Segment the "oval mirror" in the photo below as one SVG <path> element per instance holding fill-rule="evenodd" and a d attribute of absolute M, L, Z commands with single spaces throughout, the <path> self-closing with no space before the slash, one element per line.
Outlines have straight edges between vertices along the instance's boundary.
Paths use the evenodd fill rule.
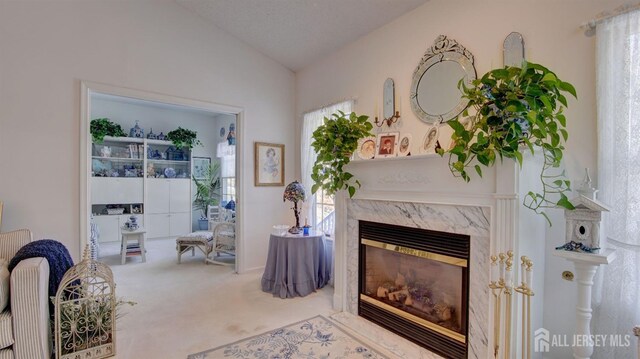
<path fill-rule="evenodd" d="M 441 34 L 426 52 L 413 74 L 410 96 L 411 107 L 416 116 L 423 121 L 431 124 L 449 121 L 461 113 L 469 101 L 463 98 L 457 83 L 462 79 L 468 84 L 476 78 L 473 55 L 457 42 Z"/>
<path fill-rule="evenodd" d="M 393 79 L 387 78 L 384 83 L 383 88 L 383 118 L 386 119 L 391 118 L 395 113 L 394 85 Z"/>

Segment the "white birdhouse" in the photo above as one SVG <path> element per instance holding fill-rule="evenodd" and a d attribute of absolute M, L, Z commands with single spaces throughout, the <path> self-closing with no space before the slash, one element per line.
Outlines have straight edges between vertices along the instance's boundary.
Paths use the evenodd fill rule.
<path fill-rule="evenodd" d="M 573 241 L 582 244 L 591 248 L 600 248 L 600 224 L 603 211 L 609 211 L 608 206 L 594 199 L 589 198 L 583 195 L 580 195 L 571 201 L 575 205 L 575 210 L 565 210 L 566 228 L 566 235 L 565 244 Z"/>

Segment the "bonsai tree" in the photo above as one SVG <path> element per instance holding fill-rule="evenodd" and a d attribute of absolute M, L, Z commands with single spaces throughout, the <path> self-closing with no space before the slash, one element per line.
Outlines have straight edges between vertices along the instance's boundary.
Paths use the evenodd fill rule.
<path fill-rule="evenodd" d="M 221 187 L 220 170 L 220 165 L 215 162 L 205 170 L 204 177 L 199 179 L 192 175 L 193 181 L 196 187 L 196 191 L 195 198 L 193 202 L 193 208 L 201 211 L 201 219 L 207 219 L 209 206 L 214 206 L 219 204 L 221 195 L 220 191 Z"/>
<path fill-rule="evenodd" d="M 373 126 L 368 120 L 368 115 L 358 116 L 353 112 L 348 115 L 340 110 L 329 118 L 325 117 L 323 124 L 318 127 L 312 135 L 313 140 L 312 145 L 318 155 L 312 170 L 311 178 L 314 182 L 311 193 L 316 193 L 318 189 L 322 188 L 330 195 L 342 189 L 347 189 L 351 198 L 361 185 L 359 181 L 354 179 L 352 174 L 342 168 L 349 163 L 351 155 L 356 151 L 359 139 L 372 135 L 371 131 Z"/>
<path fill-rule="evenodd" d="M 468 106 L 462 114 L 447 123 L 455 130 L 452 135 L 453 147 L 447 151 L 439 149 L 438 154 L 449 153 L 449 167 L 454 175 L 470 182 L 469 167 L 473 166 L 478 175 L 482 176 L 482 166 L 491 167 L 497 159 L 512 158 L 522 166 L 523 156 L 521 150 L 527 147 L 533 155 L 537 149 L 542 151 L 544 160 L 540 178 L 543 188 L 541 193 L 529 192 L 524 199 L 524 205 L 545 217 L 550 222 L 543 209 L 559 206 L 569 209 L 574 209 L 565 193 L 570 190 L 570 181 L 564 178 L 564 172 L 558 175 L 549 174 L 548 170 L 559 167 L 563 156 L 564 144 L 569 136 L 566 128 L 566 118 L 563 111 L 567 104 L 566 93 L 576 97 L 576 91 L 572 85 L 559 79 L 554 73 L 542 65 L 524 62 L 522 67 L 507 67 L 490 71 L 481 78 L 473 81 L 470 88 L 461 80 L 459 84 L 465 98 L 469 100 Z M 476 110 L 469 118 L 469 108 Z M 556 201 L 551 201 L 550 196 L 559 196 Z"/>
<path fill-rule="evenodd" d="M 126 137 L 125 133 L 120 125 L 112 122 L 107 118 L 99 118 L 91 121 L 90 126 L 90 132 L 92 136 L 93 142 L 98 144 L 103 142 L 105 136 L 120 137 Z"/>
<path fill-rule="evenodd" d="M 166 138 L 172 142 L 176 148 L 180 149 L 184 147 L 191 149 L 196 145 L 200 145 L 202 144 L 197 138 L 197 132 L 179 127 L 178 129 L 171 131 L 167 133 Z"/>

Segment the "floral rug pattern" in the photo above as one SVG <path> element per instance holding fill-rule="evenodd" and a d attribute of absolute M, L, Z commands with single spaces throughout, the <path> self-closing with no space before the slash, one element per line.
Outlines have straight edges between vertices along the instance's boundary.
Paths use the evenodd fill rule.
<path fill-rule="evenodd" d="M 250 358 L 265 359 L 316 359 L 351 358 L 388 359 L 388 357 L 369 347 L 336 326 L 324 316 L 317 316 L 312 318 L 233 343 L 199 353 L 189 355 L 187 359 L 225 358 L 246 359 Z"/>

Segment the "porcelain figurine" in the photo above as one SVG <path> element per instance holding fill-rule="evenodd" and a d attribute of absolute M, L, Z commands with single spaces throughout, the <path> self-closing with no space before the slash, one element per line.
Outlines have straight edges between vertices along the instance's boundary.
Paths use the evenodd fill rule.
<path fill-rule="evenodd" d="M 164 132 L 160 132 L 160 133 L 157 137 L 158 140 L 166 140 L 166 136 L 162 133 Z"/>
<path fill-rule="evenodd" d="M 147 139 L 157 139 L 157 135 L 153 133 L 152 128 L 150 128 L 150 132 L 147 135 Z"/>
<path fill-rule="evenodd" d="M 144 138 L 144 130 L 139 126 L 139 122 L 137 120 L 134 127 L 130 129 L 129 137 L 140 138 Z"/>

